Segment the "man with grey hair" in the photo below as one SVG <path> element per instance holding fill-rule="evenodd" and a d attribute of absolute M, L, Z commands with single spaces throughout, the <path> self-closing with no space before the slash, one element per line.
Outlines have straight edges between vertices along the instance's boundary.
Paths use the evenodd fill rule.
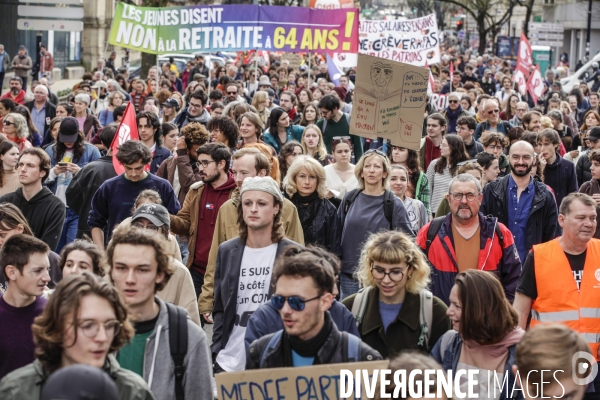
<path fill-rule="evenodd" d="M 126 97 L 126 101 L 131 101 L 131 97 L 128 93 L 123 90 L 122 89 L 117 81 L 113 79 L 109 79 L 106 81 L 107 85 L 107 94 L 109 94 L 114 92 L 119 91 Z"/>
<path fill-rule="evenodd" d="M 434 272 L 432 276 L 432 293 L 449 305 L 449 296 L 457 273 L 471 269 L 483 270 L 495 274 L 503 285 L 507 299 L 512 302 L 521 269 L 521 263 L 511 233 L 507 227 L 492 216 L 485 216 L 480 210 L 482 200 L 481 181 L 469 174 L 460 174 L 450 181 L 447 198 L 451 211 L 448 215 L 437 217 L 421 229 L 415 241 L 424 251 Z"/>
<path fill-rule="evenodd" d="M 4 79 L 6 71 L 9 69 L 11 62 L 9 55 L 4 49 L 4 45 L 0 43 L 0 86 L 4 85 L 3 84 Z"/>
<path fill-rule="evenodd" d="M 50 122 L 56 115 L 56 106 L 48 101 L 48 96 L 49 92 L 46 86 L 39 84 L 34 89 L 34 100 L 27 103 L 25 105 L 30 111 L 31 117 L 35 126 L 38 131 L 40 136 L 43 137 L 46 131 L 50 126 Z"/>
<path fill-rule="evenodd" d="M 48 90 L 48 101 L 54 105 L 57 106 L 59 102 L 57 95 L 52 92 L 49 86 L 49 83 L 47 78 L 42 78 L 39 80 L 39 84 L 45 86 Z"/>

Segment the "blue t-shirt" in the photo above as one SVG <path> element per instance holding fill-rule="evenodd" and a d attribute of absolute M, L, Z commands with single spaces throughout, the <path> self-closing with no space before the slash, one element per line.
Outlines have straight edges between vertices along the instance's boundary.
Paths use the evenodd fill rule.
<path fill-rule="evenodd" d="M 293 366 L 296 367 L 309 366 L 313 365 L 314 361 L 314 357 L 304 357 L 300 355 L 293 350 L 292 349 Z"/>
<path fill-rule="evenodd" d="M 521 262 L 525 260 L 528 252 L 526 232 L 528 219 L 535 194 L 535 187 L 533 178 L 530 178 L 530 182 L 526 189 L 522 191 L 519 197 L 517 197 L 518 192 L 518 188 L 511 175 L 509 176 L 508 187 L 508 227 L 514 236 L 514 240 Z"/>
<path fill-rule="evenodd" d="M 384 327 L 384 331 L 387 331 L 388 326 L 396 319 L 402 306 L 402 303 L 396 304 L 387 304 L 379 300 L 379 310 L 382 321 Z"/>

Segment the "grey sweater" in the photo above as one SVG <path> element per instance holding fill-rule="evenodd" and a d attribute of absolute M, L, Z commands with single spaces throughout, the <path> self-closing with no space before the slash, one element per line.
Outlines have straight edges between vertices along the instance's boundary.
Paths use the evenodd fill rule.
<path fill-rule="evenodd" d="M 174 363 L 170 353 L 169 336 L 169 322 L 166 304 L 160 298 L 154 297 L 160 308 L 159 315 L 154 331 L 148 339 L 144 356 L 144 378 L 157 400 L 174 400 L 175 386 Z M 197 400 L 213 400 L 212 368 L 208 340 L 203 330 L 197 325 L 188 319 L 188 349 L 184 361 L 185 371 L 183 381 L 185 398 Z"/>

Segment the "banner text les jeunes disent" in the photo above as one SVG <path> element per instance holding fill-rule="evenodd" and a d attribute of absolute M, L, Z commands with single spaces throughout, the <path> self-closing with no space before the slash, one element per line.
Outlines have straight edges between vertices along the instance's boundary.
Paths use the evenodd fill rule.
<path fill-rule="evenodd" d="M 358 10 L 354 8 L 339 10 L 316 10 L 298 7 L 291 8 L 287 7 L 247 5 L 195 6 L 156 8 L 135 6 L 118 2 L 109 38 L 109 44 L 153 54 L 173 53 L 191 53 L 225 51 L 261 50 L 293 52 L 322 51 L 333 52 L 358 52 Z"/>

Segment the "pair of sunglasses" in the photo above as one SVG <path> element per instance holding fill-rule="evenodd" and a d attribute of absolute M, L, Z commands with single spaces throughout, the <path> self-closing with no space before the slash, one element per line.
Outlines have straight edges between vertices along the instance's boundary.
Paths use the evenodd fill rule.
<path fill-rule="evenodd" d="M 322 295 L 309 299 L 305 300 L 297 296 L 292 296 L 286 297 L 279 295 L 275 295 L 271 298 L 271 302 L 274 308 L 278 310 L 281 310 L 287 301 L 290 307 L 295 311 L 303 311 L 306 303 L 320 298 Z"/>

